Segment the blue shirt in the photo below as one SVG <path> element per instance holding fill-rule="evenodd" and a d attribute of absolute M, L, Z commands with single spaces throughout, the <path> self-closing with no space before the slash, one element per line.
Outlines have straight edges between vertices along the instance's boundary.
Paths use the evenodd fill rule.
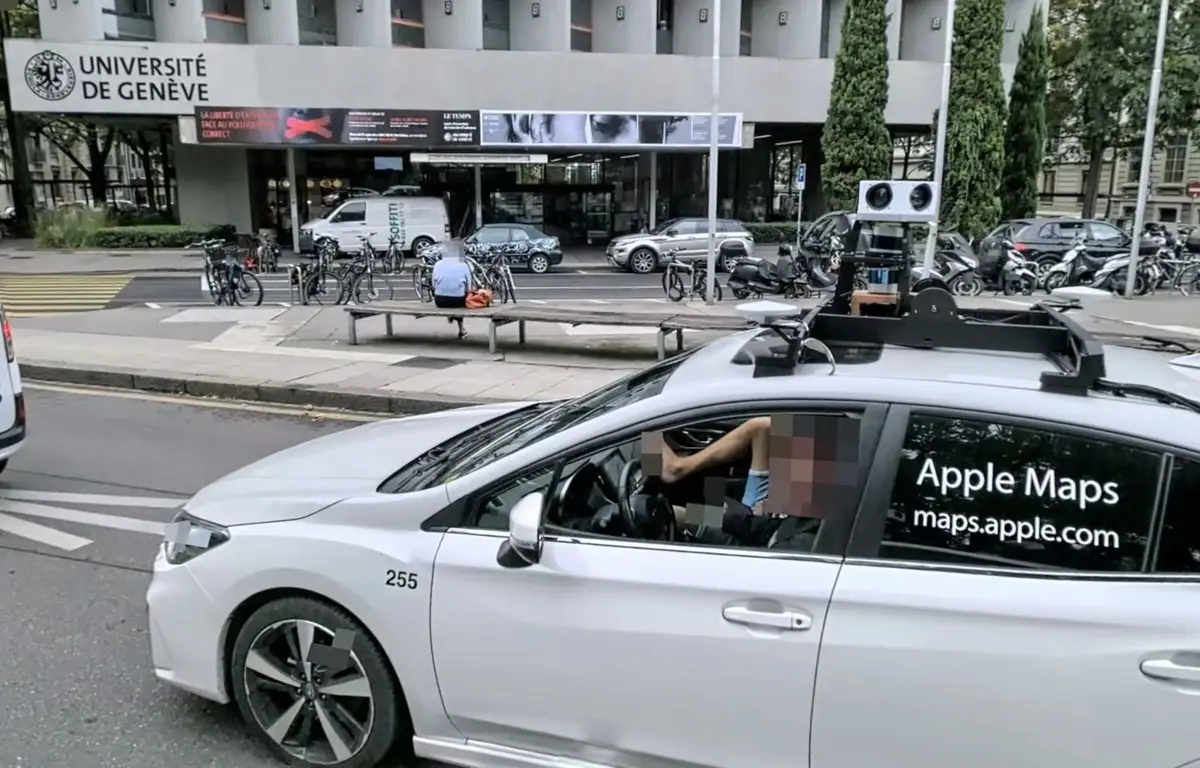
<path fill-rule="evenodd" d="M 471 281 L 471 274 L 469 265 L 464 260 L 443 258 L 435 264 L 432 276 L 433 290 L 434 296 L 457 297 L 466 297 Z"/>

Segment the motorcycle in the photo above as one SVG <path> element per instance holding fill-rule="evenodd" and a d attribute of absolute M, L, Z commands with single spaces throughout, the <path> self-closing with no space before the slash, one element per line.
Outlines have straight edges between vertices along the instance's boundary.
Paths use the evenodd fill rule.
<path fill-rule="evenodd" d="M 932 275 L 924 275 L 923 253 L 914 253 L 911 271 L 914 284 L 928 277 L 940 281 L 953 294 L 959 296 L 977 296 L 983 292 L 985 285 L 977 273 L 978 261 L 968 241 L 961 237 L 955 238 L 947 235 L 939 236 L 939 246 L 935 253 Z"/>
<path fill-rule="evenodd" d="M 984 282 L 985 290 L 990 290 L 994 293 L 1001 292 L 1006 296 L 1016 294 L 1031 295 L 1038 282 L 1034 267 L 1022 256 L 1011 241 L 1006 239 L 1001 246 L 1002 256 L 990 274 L 980 275 Z"/>
<path fill-rule="evenodd" d="M 1115 294 L 1124 294 L 1128 277 L 1129 255 L 1120 255 L 1108 259 L 1096 274 L 1090 286 L 1093 289 L 1109 291 Z M 1134 279 L 1134 295 L 1144 295 L 1157 285 L 1162 278 L 1162 267 L 1158 262 L 1157 254 L 1153 256 L 1144 256 L 1140 258 L 1137 273 Z"/>
<path fill-rule="evenodd" d="M 747 256 L 744 246 L 735 242 L 722 245 L 722 257 L 731 256 L 736 260 L 725 285 L 738 300 L 752 296 L 781 295 L 785 298 L 801 298 L 811 293 L 804 275 L 798 267 L 791 248 L 785 244 L 779 247 L 777 263 L 772 263 L 764 258 Z M 736 254 L 739 249 L 742 255 Z"/>
<path fill-rule="evenodd" d="M 1096 275 L 1112 257 L 1102 256 L 1092 256 L 1088 253 L 1084 237 L 1077 237 L 1064 254 L 1062 260 L 1045 271 L 1042 276 L 1042 286 L 1046 292 L 1050 293 L 1057 288 L 1089 284 L 1094 280 Z"/>

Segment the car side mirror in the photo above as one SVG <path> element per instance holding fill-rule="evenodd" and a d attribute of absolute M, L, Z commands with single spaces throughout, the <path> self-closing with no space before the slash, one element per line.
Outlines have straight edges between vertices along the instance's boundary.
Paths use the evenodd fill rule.
<path fill-rule="evenodd" d="M 525 496 L 516 503 L 509 513 L 509 537 L 500 547 L 497 557 L 497 563 L 506 568 L 523 568 L 539 562 L 543 544 L 542 519 L 542 511 L 544 503 L 544 495 L 538 491 Z"/>
<path fill-rule="evenodd" d="M 669 237 L 676 236 L 679 234 L 677 229 L 668 229 L 664 234 Z"/>

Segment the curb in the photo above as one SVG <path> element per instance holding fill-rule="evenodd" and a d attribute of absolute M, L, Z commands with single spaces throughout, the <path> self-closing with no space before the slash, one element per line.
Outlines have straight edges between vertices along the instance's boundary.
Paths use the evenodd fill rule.
<path fill-rule="evenodd" d="M 355 390 L 281 384 L 264 384 L 214 377 L 149 374 L 129 369 L 21 362 L 20 367 L 22 379 L 26 381 L 89 386 L 251 402 L 399 416 L 417 415 L 476 405 L 502 402 L 498 400 L 457 398 L 441 398 L 435 395 L 417 397 L 384 393 L 377 390 Z"/>

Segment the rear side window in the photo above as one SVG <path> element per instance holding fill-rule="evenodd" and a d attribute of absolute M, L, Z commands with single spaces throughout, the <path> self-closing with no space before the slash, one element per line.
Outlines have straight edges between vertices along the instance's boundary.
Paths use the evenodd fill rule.
<path fill-rule="evenodd" d="M 998 567 L 1057 569 L 1092 572 L 1139 572 L 1145 561 L 1162 455 L 1117 443 L 981 420 L 916 415 L 912 416 L 893 489 L 880 555 L 885 558 Z"/>
<path fill-rule="evenodd" d="M 1157 572 L 1191 574 L 1200 573 L 1200 507 L 1197 502 L 1200 497 L 1200 462 L 1176 458 L 1171 472 L 1158 551 L 1153 570 Z"/>

